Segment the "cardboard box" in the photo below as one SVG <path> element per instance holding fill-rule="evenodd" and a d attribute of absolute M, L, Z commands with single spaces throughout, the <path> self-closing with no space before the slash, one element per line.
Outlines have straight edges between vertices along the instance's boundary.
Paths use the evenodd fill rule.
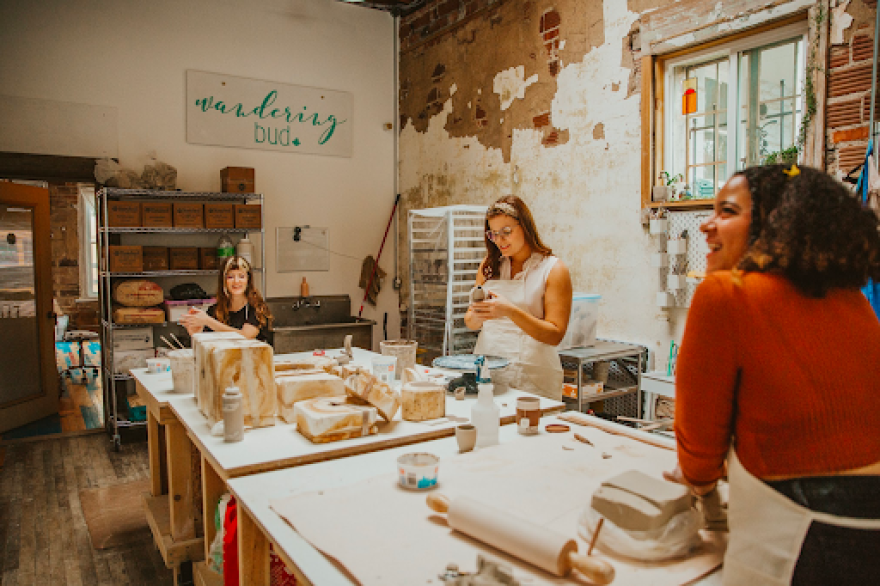
<path fill-rule="evenodd" d="M 170 265 L 170 270 L 199 270 L 199 249 L 195 247 L 176 247 L 169 249 Z"/>
<path fill-rule="evenodd" d="M 109 272 L 119 272 L 134 273 L 143 271 L 143 259 L 142 246 L 125 246 L 111 245 L 109 248 Z"/>
<path fill-rule="evenodd" d="M 183 228 L 204 228 L 204 204 L 200 203 L 173 203 L 173 219 L 174 227 Z"/>
<path fill-rule="evenodd" d="M 145 327 L 141 328 L 120 329 L 113 332 L 113 351 L 139 350 L 152 349 L 154 344 L 153 331 L 152 327 Z"/>
<path fill-rule="evenodd" d="M 584 397 L 591 395 L 599 394 L 603 392 L 604 386 L 602 382 L 593 380 L 588 380 L 583 382 L 581 389 L 581 396 Z M 567 383 L 563 385 L 563 396 L 566 397 L 576 399 L 577 397 L 577 386 L 574 384 L 569 384 Z"/>
<path fill-rule="evenodd" d="M 199 265 L 201 270 L 219 270 L 219 265 L 216 248 L 199 248 Z"/>
<path fill-rule="evenodd" d="M 143 268 L 144 271 L 166 271 L 170 269 L 169 260 L 169 251 L 168 247 L 142 246 Z"/>
<path fill-rule="evenodd" d="M 261 229 L 262 225 L 261 208 L 260 204 L 249 205 L 247 204 L 235 204 L 235 229 Z"/>
<path fill-rule="evenodd" d="M 230 203 L 206 203 L 204 211 L 206 228 L 235 228 L 234 204 Z"/>
<path fill-rule="evenodd" d="M 108 213 L 107 224 L 108 227 L 141 227 L 141 205 L 139 202 L 121 201 L 114 201 L 108 201 L 107 206 Z"/>
<path fill-rule="evenodd" d="M 142 225 L 145 227 L 173 227 L 172 202 L 144 202 L 141 204 L 142 216 Z"/>
<path fill-rule="evenodd" d="M 253 168 L 241 167 L 227 167 L 221 170 L 221 191 L 233 193 L 253 193 L 255 189 L 255 173 Z"/>

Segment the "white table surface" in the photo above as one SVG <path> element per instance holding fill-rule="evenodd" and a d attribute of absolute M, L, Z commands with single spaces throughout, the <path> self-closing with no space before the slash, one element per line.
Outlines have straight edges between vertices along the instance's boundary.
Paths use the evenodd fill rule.
<path fill-rule="evenodd" d="M 414 446 L 404 446 L 391 449 L 298 467 L 231 479 L 226 484 L 241 506 L 245 508 L 269 540 L 313 583 L 322 586 L 352 586 L 352 582 L 332 563 L 289 525 L 283 518 L 270 508 L 270 501 L 301 492 L 332 489 L 352 485 L 383 474 L 393 473 L 396 469 L 396 460 L 400 455 L 413 451 Z M 442 461 L 446 458 L 453 458 L 460 452 L 454 436 L 420 443 L 417 450 L 434 454 L 442 458 L 439 478 L 441 485 L 443 476 Z M 501 426 L 499 437 L 502 443 L 528 441 L 529 437 L 518 434 L 515 425 Z M 691 584 L 702 586 L 721 586 L 721 569 Z M 541 420 L 542 429 L 547 423 L 560 423 L 569 425 L 577 432 L 577 427 L 552 416 L 544 416 Z M 437 573 L 441 573 L 443 568 L 438 566 Z"/>
<path fill-rule="evenodd" d="M 136 369 L 131 372 L 149 393 L 161 401 L 166 401 L 202 453 L 216 465 L 218 474 L 227 478 L 264 471 L 273 468 L 299 465 L 353 454 L 383 449 L 403 442 L 412 443 L 432 438 L 439 432 L 453 433 L 454 427 L 464 421 L 444 420 L 437 424 L 403 421 L 399 410 L 392 422 L 379 421 L 379 434 L 316 445 L 297 432 L 295 424 L 288 424 L 279 418 L 274 426 L 246 430 L 244 442 L 225 443 L 223 437 L 211 436 L 207 420 L 197 407 L 194 395 L 173 393 L 170 373 L 149 374 L 143 369 Z M 517 397 L 534 395 L 512 389 L 494 397 L 502 418 L 515 416 Z M 461 418 L 469 419 L 472 406 L 476 401 L 476 395 L 467 395 L 462 402 L 447 394 L 446 413 Z M 355 347 L 353 365 L 369 366 L 372 357 L 378 354 Z M 564 409 L 564 402 L 541 398 L 539 407 L 544 411 Z M 275 356 L 276 361 L 312 356 L 307 352 Z M 327 350 L 327 356 L 338 356 L 342 350 Z M 427 370 L 438 374 L 444 371 L 419 367 L 422 371 Z"/>

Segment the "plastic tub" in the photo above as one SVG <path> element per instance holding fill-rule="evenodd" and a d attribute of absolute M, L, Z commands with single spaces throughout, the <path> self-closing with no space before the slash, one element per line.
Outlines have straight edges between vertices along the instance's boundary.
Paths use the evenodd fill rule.
<path fill-rule="evenodd" d="M 171 370 L 170 359 L 166 358 L 146 358 L 148 372 L 152 374 L 158 374 L 168 372 Z"/>
<path fill-rule="evenodd" d="M 169 352 L 168 357 L 171 362 L 171 368 L 174 391 L 178 393 L 193 394 L 194 390 L 194 354 L 192 349 L 186 348 Z"/>
<path fill-rule="evenodd" d="M 583 293 L 573 293 L 572 307 L 568 326 L 565 336 L 557 349 L 564 350 L 572 348 L 588 347 L 595 344 L 599 309 L 599 302 L 602 295 Z"/>
<path fill-rule="evenodd" d="M 409 453 L 401 456 L 397 459 L 398 477 L 400 486 L 407 489 L 422 490 L 429 489 L 437 485 L 440 458 L 430 453 Z"/>

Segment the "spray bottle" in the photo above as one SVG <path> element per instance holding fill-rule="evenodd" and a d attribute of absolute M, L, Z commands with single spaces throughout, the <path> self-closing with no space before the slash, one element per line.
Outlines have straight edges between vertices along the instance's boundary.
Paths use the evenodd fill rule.
<path fill-rule="evenodd" d="M 489 372 L 489 367 L 481 356 L 478 365 L 478 374 L 477 378 L 478 396 L 476 404 L 472 407 L 471 416 L 471 421 L 477 430 L 476 448 L 499 444 L 500 410 L 494 402 L 493 387 Z"/>

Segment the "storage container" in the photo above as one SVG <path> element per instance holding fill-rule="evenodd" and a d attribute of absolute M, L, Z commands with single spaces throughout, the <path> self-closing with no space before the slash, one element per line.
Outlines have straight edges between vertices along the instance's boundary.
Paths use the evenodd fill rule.
<path fill-rule="evenodd" d="M 113 351 L 142 350 L 153 348 L 154 342 L 152 327 L 145 327 L 141 328 L 121 329 L 113 333 Z"/>
<path fill-rule="evenodd" d="M 255 190 L 255 171 L 253 168 L 241 167 L 227 167 L 221 170 L 221 191 L 233 193 L 253 193 Z"/>
<path fill-rule="evenodd" d="M 676 291 L 685 287 L 686 285 L 686 279 L 685 275 L 671 274 L 667 276 L 667 287 L 671 290 Z"/>
<path fill-rule="evenodd" d="M 142 210 L 142 221 L 144 227 L 172 227 L 173 223 L 172 202 L 144 202 L 141 204 Z"/>
<path fill-rule="evenodd" d="M 155 358 L 155 350 L 150 349 L 144 350 L 113 351 L 113 369 L 115 374 L 128 374 L 131 369 L 136 368 L 147 368 L 147 358 Z"/>
<path fill-rule="evenodd" d="M 142 246 L 120 246 L 112 245 L 108 247 L 109 249 L 109 268 L 110 272 L 116 272 L 137 273 L 143 271 L 143 267 Z"/>
<path fill-rule="evenodd" d="M 212 305 L 217 301 L 214 297 L 207 299 L 171 300 L 166 300 L 164 303 L 168 322 L 176 322 L 189 311 L 192 306 L 206 311 Z"/>
<path fill-rule="evenodd" d="M 168 247 L 156 246 L 145 246 L 142 248 L 143 268 L 144 271 L 165 271 L 169 270 L 169 251 Z"/>
<path fill-rule="evenodd" d="M 199 249 L 196 247 L 178 247 L 170 249 L 170 270 L 199 270 Z"/>
<path fill-rule="evenodd" d="M 658 219 L 650 219 L 650 234 L 665 234 L 668 227 L 668 223 L 667 219 L 662 218 Z"/>
<path fill-rule="evenodd" d="M 107 222 L 107 227 L 141 227 L 141 205 L 139 202 L 123 201 L 109 201 L 107 204 L 108 217 Z"/>
<path fill-rule="evenodd" d="M 573 293 L 572 306 L 567 330 L 565 336 L 557 348 L 560 350 L 593 346 L 596 341 L 596 333 L 601 295 L 585 293 Z"/>
<path fill-rule="evenodd" d="M 174 227 L 179 228 L 204 228 L 204 205 L 201 203 L 173 203 L 173 219 Z"/>
<path fill-rule="evenodd" d="M 205 224 L 205 228 L 214 229 L 235 228 L 234 204 L 230 203 L 206 203 L 204 208 Z"/>
<path fill-rule="evenodd" d="M 688 242 L 686 238 L 679 238 L 667 241 L 667 253 L 675 255 L 682 255 L 687 253 L 687 246 Z"/>
<path fill-rule="evenodd" d="M 261 209 L 261 205 L 234 204 L 235 214 L 235 229 L 261 229 L 262 225 Z"/>

